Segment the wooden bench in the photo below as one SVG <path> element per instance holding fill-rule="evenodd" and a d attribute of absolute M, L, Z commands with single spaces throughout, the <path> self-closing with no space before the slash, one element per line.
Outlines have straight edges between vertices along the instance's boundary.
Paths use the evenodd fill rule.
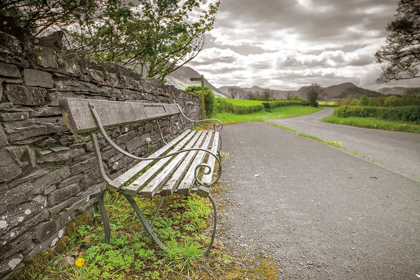
<path fill-rule="evenodd" d="M 216 231 L 217 211 L 215 203 L 209 192 L 209 188 L 220 179 L 222 168 L 219 155 L 221 144 L 221 140 L 219 132 L 224 126 L 219 120 L 213 130 L 201 131 L 189 129 L 168 143 L 163 138 L 161 130 L 160 134 L 165 145 L 151 155 L 146 158 L 136 156 L 124 150 L 115 143 L 104 129 L 138 122 L 155 121 L 175 115 L 180 115 L 192 122 L 199 122 L 187 118 L 177 104 L 170 104 L 112 101 L 72 98 L 66 98 L 59 101 L 65 123 L 71 132 L 75 134 L 90 134 L 97 159 L 100 174 L 106 183 L 106 187 L 101 193 L 98 200 L 105 231 L 105 242 L 109 243 L 111 234 L 108 216 L 104 204 L 104 197 L 107 191 L 117 191 L 123 194 L 131 204 L 141 222 L 156 244 L 163 249 L 167 248 L 153 232 L 153 223 L 165 197 L 173 194 L 186 195 L 196 191 L 200 196 L 209 198 L 213 206 L 214 216 L 213 228 L 210 245 L 204 254 L 209 254 L 212 247 Z M 138 163 L 117 177 L 112 179 L 106 174 L 102 159 L 98 138 L 99 132 L 111 146 L 124 155 L 139 161 Z M 149 224 L 133 198 L 133 194 L 146 198 L 152 198 L 156 195 L 161 196 L 161 200 L 151 223 Z M 200 187 L 195 188 L 195 181 Z M 217 172 L 214 171 L 217 166 Z"/>

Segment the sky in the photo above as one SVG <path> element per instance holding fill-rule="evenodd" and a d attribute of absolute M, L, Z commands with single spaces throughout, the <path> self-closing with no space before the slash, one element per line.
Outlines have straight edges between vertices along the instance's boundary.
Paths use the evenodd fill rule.
<path fill-rule="evenodd" d="M 187 65 L 205 76 L 208 81 L 216 87 L 229 86 L 251 87 L 256 86 L 273 89 L 292 90 L 315 83 L 325 87 L 351 81 L 357 86 L 374 90 L 383 87 L 397 86 L 420 87 L 420 78 L 377 85 L 376 80 L 381 72 L 381 66 L 375 62 L 374 52 L 384 45 L 389 34 L 386 30 L 386 25 L 395 18 L 398 0 L 222 0 L 217 14 L 214 29 L 207 34 L 205 47 L 199 55 Z"/>

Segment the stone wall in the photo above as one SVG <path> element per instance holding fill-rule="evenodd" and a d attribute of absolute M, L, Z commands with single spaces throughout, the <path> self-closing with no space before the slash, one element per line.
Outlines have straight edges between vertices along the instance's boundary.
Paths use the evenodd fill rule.
<path fill-rule="evenodd" d="M 85 210 L 97 201 L 96 196 L 104 185 L 99 175 L 89 136 L 73 136 L 65 126 L 58 105 L 58 100 L 63 97 L 92 98 L 110 100 L 142 100 L 146 102 L 179 103 L 188 116 L 198 120 L 200 112 L 200 101 L 197 97 L 150 79 L 140 79 L 139 75 L 117 65 L 105 63 L 98 64 L 86 62 L 81 54 L 67 53 L 60 50 L 60 34 L 56 33 L 47 38 L 35 38 L 27 37 L 18 39 L 12 35 L 0 32 L 0 231 L 0 279 L 7 279 L 15 269 L 22 267 L 22 259 L 54 245 L 63 234 L 67 222 L 74 218 L 77 213 Z M 113 129 L 110 133 L 117 143 L 129 151 L 137 155 L 146 155 L 148 151 L 145 139 L 149 136 L 152 140 L 149 150 L 153 151 L 162 145 L 156 123 L 150 122 Z M 113 178 L 135 163 L 131 160 L 124 157 L 102 142 L 103 157 L 107 171 Z M 160 122 L 165 138 L 171 139 L 182 132 L 186 124 L 178 115 Z"/>

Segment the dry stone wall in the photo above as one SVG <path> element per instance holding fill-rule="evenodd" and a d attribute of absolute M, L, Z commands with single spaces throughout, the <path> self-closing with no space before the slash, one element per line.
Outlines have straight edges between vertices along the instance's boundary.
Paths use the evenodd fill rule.
<path fill-rule="evenodd" d="M 198 119 L 200 112 L 200 101 L 197 97 L 150 79 L 141 79 L 136 73 L 115 64 L 86 62 L 81 54 L 64 52 L 60 50 L 61 41 L 59 32 L 46 38 L 33 38 L 25 35 L 19 39 L 9 34 L 0 31 L 0 245 L 0 279 L 7 279 L 15 269 L 22 267 L 22 260 L 54 245 L 63 234 L 67 222 L 73 219 L 78 212 L 84 211 L 97 201 L 97 195 L 103 186 L 97 167 L 95 158 L 89 136 L 72 135 L 64 124 L 58 104 L 60 98 L 71 97 L 126 101 L 131 100 L 141 100 L 145 102 L 178 103 L 190 118 Z M 148 122 L 116 128 L 109 132 L 119 145 L 134 154 L 144 156 L 162 145 L 156 122 Z M 131 159 L 125 158 L 102 141 L 101 145 L 105 165 L 108 173 L 115 177 L 135 163 Z M 177 115 L 159 122 L 164 136 L 168 140 L 180 134 L 188 124 Z M 148 147 L 146 141 L 149 136 L 153 142 Z"/>

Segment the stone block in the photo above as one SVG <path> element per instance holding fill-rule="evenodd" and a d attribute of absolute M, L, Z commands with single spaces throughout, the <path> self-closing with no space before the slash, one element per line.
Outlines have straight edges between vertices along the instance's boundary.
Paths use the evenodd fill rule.
<path fill-rule="evenodd" d="M 98 87 L 95 85 L 91 83 L 75 80 L 56 80 L 58 81 L 54 81 L 54 85 L 53 86 L 56 91 L 61 91 L 80 92 L 86 92 L 95 93 L 99 92 Z"/>
<path fill-rule="evenodd" d="M 115 142 L 119 145 L 125 144 L 128 141 L 132 139 L 136 136 L 136 132 L 132 130 L 130 131 L 128 131 L 128 133 L 123 134 L 119 136 L 115 139 Z M 126 126 L 125 128 L 124 126 L 123 131 L 126 132 L 125 130 Z M 129 129 L 127 126 L 127 130 Z"/>
<path fill-rule="evenodd" d="M 34 190 L 33 185 L 29 182 L 20 185 L 14 188 L 7 190 L 0 198 L 0 214 L 5 212 L 16 207 L 16 205 L 17 205 L 25 201 L 33 194 Z"/>
<path fill-rule="evenodd" d="M 72 92 L 58 91 L 51 91 L 47 93 L 48 97 L 48 98 L 51 102 L 47 105 L 58 107 L 59 105 L 59 104 L 58 100 L 62 98 L 86 98 L 82 95 L 78 95 Z"/>
<path fill-rule="evenodd" d="M 0 275 L 3 275 L 9 271 L 14 270 L 19 263 L 23 260 L 23 255 L 21 254 L 16 254 L 4 260 L 0 263 Z"/>
<path fill-rule="evenodd" d="M 27 231 L 16 238 L 4 246 L 0 244 L 0 255 L 3 257 L 0 259 L 6 259 L 16 253 L 20 253 L 26 249 L 27 248 L 32 246 L 33 245 L 32 238 L 32 233 Z"/>
<path fill-rule="evenodd" d="M 29 118 L 29 113 L 27 112 L 22 112 L 18 113 L 1 113 L 0 116 L 0 120 L 3 121 L 15 121 L 24 120 Z"/>
<path fill-rule="evenodd" d="M 65 200 L 73 196 L 79 192 L 81 191 L 80 187 L 78 183 L 76 183 L 70 185 L 54 191 L 50 194 L 48 196 L 48 201 L 49 205 L 56 205 L 56 204 Z"/>
<path fill-rule="evenodd" d="M 15 65 L 11 64 L 1 63 L 0 61 L 0 76 L 17 78 L 21 78 L 22 76 L 19 70 Z"/>
<path fill-rule="evenodd" d="M 3 94 L 3 85 L 4 79 L 0 79 L 0 102 L 2 100 Z"/>
<path fill-rule="evenodd" d="M 53 162 L 57 162 L 68 161 L 85 153 L 85 150 L 82 148 L 75 148 L 77 149 L 73 149 L 62 151 L 50 153 L 41 157 L 38 159 L 38 163 Z"/>
<path fill-rule="evenodd" d="M 8 137 L 9 142 L 13 143 L 21 140 L 37 136 L 55 134 L 61 132 L 68 131 L 68 130 L 64 123 L 63 118 L 59 117 L 47 117 L 45 118 L 36 118 L 14 123 L 7 123 L 3 124 Z"/>
<path fill-rule="evenodd" d="M 132 152 L 137 149 L 142 145 L 142 138 L 140 137 L 136 137 L 126 142 L 126 147 L 129 152 Z M 151 136 L 148 134 L 147 134 L 147 135 Z"/>
<path fill-rule="evenodd" d="M 9 187 L 13 188 L 23 183 L 34 180 L 47 174 L 54 170 L 54 169 L 49 167 L 47 168 L 37 169 L 32 171 L 29 175 L 14 180 L 9 183 Z"/>
<path fill-rule="evenodd" d="M 30 257 L 34 257 L 38 252 L 47 250 L 51 247 L 54 247 L 59 239 L 63 236 L 65 230 L 65 226 L 64 226 L 51 233 L 50 232 L 50 236 L 48 236 L 40 243 L 36 244 L 36 245 L 33 250 L 28 253 L 27 256 Z M 70 219 L 68 220 L 71 220 L 71 216 Z"/>
<path fill-rule="evenodd" d="M 44 68 L 49 68 L 56 69 L 58 68 L 57 53 L 54 49 L 48 47 L 42 46 L 35 46 L 33 50 L 34 50 L 35 60 L 36 58 L 36 63 L 40 66 Z"/>
<path fill-rule="evenodd" d="M 24 84 L 27 86 L 31 87 L 35 87 L 52 88 L 53 86 L 53 82 L 52 75 L 48 72 L 31 69 L 24 69 L 23 73 L 24 79 Z"/>
<path fill-rule="evenodd" d="M 10 153 L 4 148 L 0 149 L 0 159 L 1 157 L 0 166 L 0 182 L 4 182 L 8 181 L 17 177 L 23 172 L 23 168 L 19 165 Z"/>
<path fill-rule="evenodd" d="M 51 215 L 54 215 L 58 213 L 64 209 L 65 208 L 69 206 L 74 204 L 80 198 L 76 197 L 71 197 L 71 198 L 64 201 L 53 206 L 48 207 L 48 209 Z"/>
<path fill-rule="evenodd" d="M 10 101 L 15 105 L 20 105 L 37 106 L 46 104 L 47 90 L 42 88 L 28 87 L 20 85 L 11 84 L 7 84 L 6 87 L 5 93 L 9 101 Z"/>
<path fill-rule="evenodd" d="M 35 152 L 31 147 L 24 145 L 26 146 L 12 146 L 4 148 L 12 155 L 12 156 L 15 160 L 22 168 L 26 168 L 25 171 L 29 170 L 25 167 L 29 167 L 34 168 L 36 165 L 36 157 Z"/>
<path fill-rule="evenodd" d="M 70 169 L 68 166 L 64 166 L 51 172 L 37 179 L 33 182 L 34 189 L 34 193 L 38 194 L 43 192 L 45 190 L 50 186 L 59 182 L 71 176 Z"/>
<path fill-rule="evenodd" d="M 145 128 L 145 133 L 148 133 L 152 131 L 153 129 L 154 124 L 150 122 L 148 123 L 146 123 Z"/>

